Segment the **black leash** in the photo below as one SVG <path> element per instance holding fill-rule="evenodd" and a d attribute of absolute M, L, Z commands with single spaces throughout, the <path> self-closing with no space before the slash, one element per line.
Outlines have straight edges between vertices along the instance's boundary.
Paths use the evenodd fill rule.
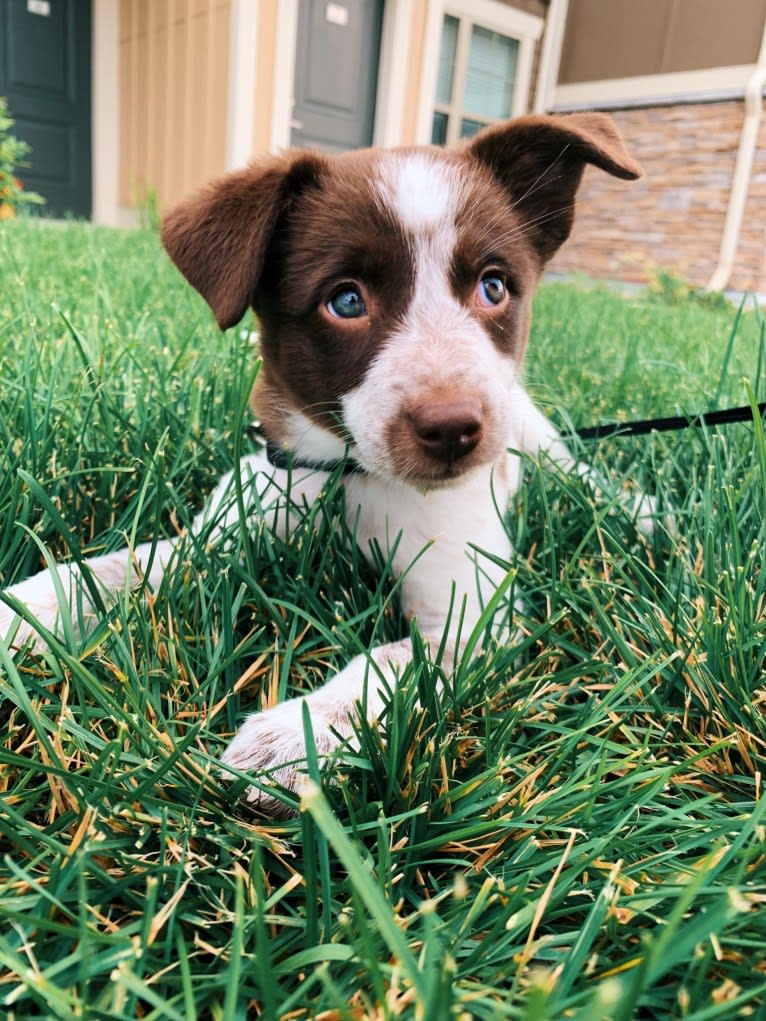
<path fill-rule="evenodd" d="M 673 416 L 661 418 L 640 420 L 623 423 L 612 423 L 576 429 L 576 434 L 582 441 L 615 437 L 644 435 L 654 432 L 663 432 L 679 430 L 693 427 L 712 426 L 753 420 L 753 408 L 749 405 L 740 407 L 714 411 L 692 416 Z M 756 406 L 760 416 L 766 414 L 766 402 L 761 402 Z"/>

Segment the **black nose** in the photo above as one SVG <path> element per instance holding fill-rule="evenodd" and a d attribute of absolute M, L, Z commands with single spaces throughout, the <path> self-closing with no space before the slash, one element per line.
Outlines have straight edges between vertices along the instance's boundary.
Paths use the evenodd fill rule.
<path fill-rule="evenodd" d="M 411 415 L 412 428 L 417 442 L 424 453 L 435 460 L 450 465 L 473 451 L 481 440 L 482 432 L 481 408 L 479 402 L 471 399 L 456 400 L 441 400 L 419 405 Z"/>

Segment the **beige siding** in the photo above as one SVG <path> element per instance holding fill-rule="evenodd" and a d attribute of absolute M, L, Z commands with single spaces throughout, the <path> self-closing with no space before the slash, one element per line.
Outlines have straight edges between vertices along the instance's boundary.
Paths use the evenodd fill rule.
<path fill-rule="evenodd" d="M 139 206 L 156 196 L 162 208 L 185 194 L 200 183 L 223 171 L 225 163 L 230 0 L 120 0 L 119 60 L 120 86 L 120 166 L 119 199 L 121 206 Z"/>
<path fill-rule="evenodd" d="M 570 0 L 559 77 L 560 84 L 696 70 L 755 63 L 766 18 L 766 0 L 736 0 L 735 4 L 720 0 L 612 0 Z"/>
<path fill-rule="evenodd" d="M 559 272 L 581 272 L 600 278 L 645 281 L 658 266 L 671 271 L 697 286 L 706 286 L 717 263 L 744 114 L 742 101 L 633 109 L 612 112 L 633 155 L 642 163 L 646 175 L 636 183 L 620 182 L 591 167 L 587 168 L 578 200 L 578 211 L 573 234 L 550 267 Z M 740 242 L 729 287 L 766 291 L 766 117 L 762 124 Z"/>

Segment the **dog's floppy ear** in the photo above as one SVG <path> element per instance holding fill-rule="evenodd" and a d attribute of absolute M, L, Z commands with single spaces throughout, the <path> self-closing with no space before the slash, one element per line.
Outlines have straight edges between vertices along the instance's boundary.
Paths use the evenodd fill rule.
<path fill-rule="evenodd" d="M 202 295 L 211 307 L 221 329 L 226 329 L 240 321 L 252 301 L 263 267 L 266 251 L 280 216 L 292 195 L 317 177 L 321 159 L 311 154 L 297 152 L 277 157 L 270 157 L 243 170 L 230 173 L 210 183 L 172 209 L 163 219 L 161 235 L 166 250 L 184 276 Z"/>
<path fill-rule="evenodd" d="M 469 151 L 492 170 L 509 192 L 515 208 L 522 212 L 529 226 L 529 233 L 543 262 L 551 258 L 570 233 L 574 218 L 574 200 L 586 163 L 590 163 L 616 177 L 631 180 L 641 176 L 642 169 L 630 156 L 612 119 L 601 113 L 584 113 L 565 116 L 526 116 L 483 130 L 470 144 Z"/>

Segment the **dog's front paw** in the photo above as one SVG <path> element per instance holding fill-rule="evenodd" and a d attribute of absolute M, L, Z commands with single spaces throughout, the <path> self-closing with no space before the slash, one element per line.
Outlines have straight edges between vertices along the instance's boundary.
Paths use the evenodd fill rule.
<path fill-rule="evenodd" d="M 241 771 L 251 773 L 265 786 L 282 787 L 295 792 L 306 772 L 307 753 L 303 719 L 303 706 L 308 700 L 301 698 L 290 700 L 251 716 L 244 723 L 223 754 L 222 762 Z M 319 757 L 327 756 L 339 745 L 340 739 L 330 728 L 325 718 L 314 710 L 310 713 L 314 743 Z M 291 809 L 282 801 L 252 786 L 246 793 L 247 800 L 271 817 L 282 817 L 292 814 Z"/>
<path fill-rule="evenodd" d="M 659 527 L 663 527 L 668 531 L 673 532 L 672 519 L 661 510 L 658 499 L 638 488 L 628 485 L 615 491 L 612 480 L 602 474 L 591 465 L 579 464 L 573 469 L 575 473 L 587 483 L 598 494 L 609 502 L 614 510 L 627 515 L 640 533 L 649 539 Z"/>
<path fill-rule="evenodd" d="M 660 504 L 657 498 L 640 490 L 630 492 L 626 502 L 626 509 L 632 518 L 638 531 L 646 537 L 651 538 L 659 527 L 672 536 L 675 532 L 673 517 L 660 508 Z"/>

